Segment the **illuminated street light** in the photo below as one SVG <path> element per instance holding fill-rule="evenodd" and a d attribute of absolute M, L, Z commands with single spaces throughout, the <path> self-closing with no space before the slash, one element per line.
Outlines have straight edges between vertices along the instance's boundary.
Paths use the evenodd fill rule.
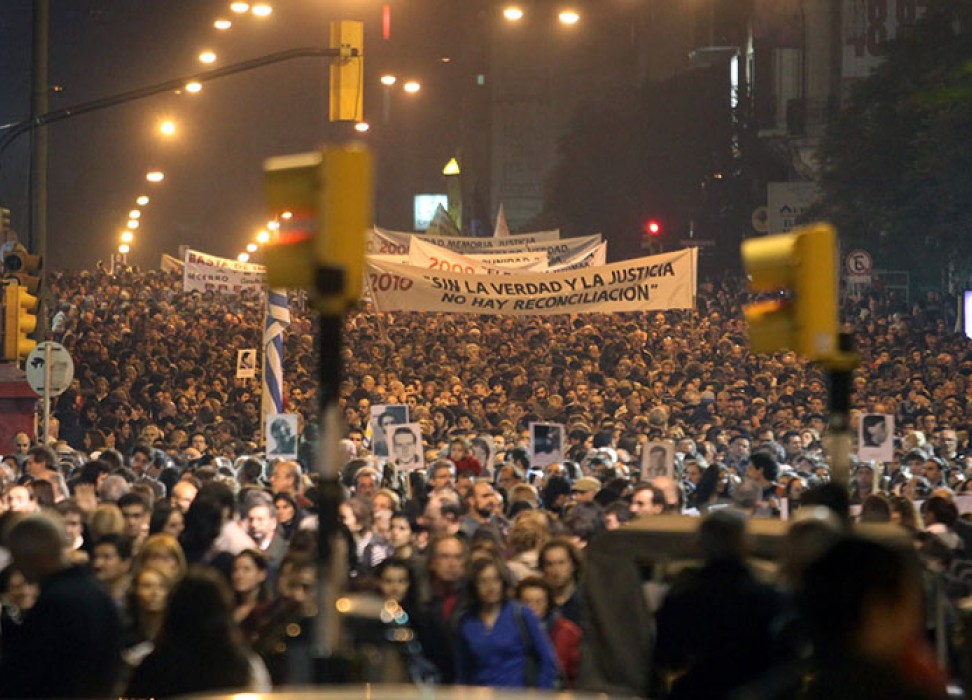
<path fill-rule="evenodd" d="M 273 9 L 269 4 L 263 3 L 257 3 L 252 6 L 251 11 L 254 16 L 262 18 L 268 17 L 272 13 Z"/>
<path fill-rule="evenodd" d="M 193 81 L 186 84 L 185 88 L 187 92 L 194 93 L 199 93 L 202 89 L 202 84 L 197 81 Z"/>
<path fill-rule="evenodd" d="M 569 25 L 574 25 L 579 21 L 580 17 L 576 11 L 572 10 L 565 10 L 560 12 L 559 16 L 559 20 L 562 24 Z"/>
<path fill-rule="evenodd" d="M 131 248 L 128 244 L 121 244 L 118 249 L 118 252 L 121 254 L 126 255 L 130 252 Z"/>
<path fill-rule="evenodd" d="M 176 132 L 176 126 L 174 122 L 170 120 L 163 120 L 159 125 L 159 130 L 162 135 L 167 136 L 173 136 Z"/>
<path fill-rule="evenodd" d="M 130 231 L 125 231 L 121 233 L 121 239 L 122 243 L 129 243 L 133 242 L 134 238 L 134 234 Z"/>
<path fill-rule="evenodd" d="M 285 220 L 290 220 L 293 216 L 292 212 L 289 211 L 285 211 L 281 213 L 280 217 Z"/>
<path fill-rule="evenodd" d="M 387 74 L 381 76 L 380 81 L 382 85 L 387 86 L 391 86 L 395 85 L 397 81 L 397 77 L 393 75 Z"/>
<path fill-rule="evenodd" d="M 141 195 L 136 198 L 136 203 L 140 206 L 144 206 L 148 205 L 150 201 L 149 197 L 145 195 Z"/>
<path fill-rule="evenodd" d="M 255 243 L 249 243 L 246 247 L 246 251 L 249 253 L 256 253 L 259 248 L 259 246 Z"/>
<path fill-rule="evenodd" d="M 213 25 L 217 30 L 224 31 L 229 29 L 232 27 L 232 23 L 230 20 L 222 19 L 218 19 L 214 21 Z"/>
<path fill-rule="evenodd" d="M 370 129 L 370 125 L 366 122 L 359 122 L 354 125 L 354 128 L 357 132 L 362 133 L 366 132 Z"/>
<path fill-rule="evenodd" d="M 267 229 L 270 231 L 277 231 L 279 228 L 279 223 L 276 221 L 269 221 L 267 224 Z"/>
<path fill-rule="evenodd" d="M 207 50 L 199 54 L 198 58 L 201 63 L 207 64 L 211 64 L 215 62 L 217 58 L 216 54 L 213 51 Z"/>
<path fill-rule="evenodd" d="M 153 183 L 158 183 L 163 181 L 165 177 L 164 173 L 160 171 L 151 171 L 146 174 L 146 181 Z"/>
<path fill-rule="evenodd" d="M 141 214 L 140 210 L 134 209 L 129 211 L 129 219 L 139 219 L 141 215 Z"/>
<path fill-rule="evenodd" d="M 245 263 L 249 261 L 250 257 L 248 253 L 244 252 L 238 255 L 237 260 L 240 262 Z"/>
<path fill-rule="evenodd" d="M 421 88 L 420 82 L 414 81 L 407 81 L 403 86 L 404 91 L 410 93 L 417 93 Z"/>
<path fill-rule="evenodd" d="M 242 14 L 248 12 L 250 8 L 249 4 L 246 2 L 232 2 L 230 5 L 230 10 L 235 13 Z"/>
<path fill-rule="evenodd" d="M 138 220 L 134 219 L 130 219 L 127 223 L 127 228 L 131 230 L 134 230 L 138 228 L 140 224 Z"/>
<path fill-rule="evenodd" d="M 270 232 L 266 230 L 262 230 L 257 233 L 256 240 L 258 244 L 267 244 L 270 240 Z"/>
<path fill-rule="evenodd" d="M 523 18 L 524 14 L 523 10 L 519 7 L 515 6 L 511 6 L 504 8 L 503 15 L 506 20 L 513 22 L 521 20 Z"/>

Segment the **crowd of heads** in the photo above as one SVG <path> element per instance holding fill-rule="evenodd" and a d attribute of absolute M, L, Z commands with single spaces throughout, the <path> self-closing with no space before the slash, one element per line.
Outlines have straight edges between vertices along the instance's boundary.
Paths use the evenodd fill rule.
<path fill-rule="evenodd" d="M 862 359 L 852 376 L 851 421 L 855 428 L 866 413 L 895 416 L 894 453 L 891 462 L 854 464 L 850 488 L 827 492 L 832 470 L 822 446 L 828 426 L 827 376 L 794 354 L 758 355 L 748 350 L 741 307 L 749 298 L 741 279 L 726 278 L 700 284 L 696 310 L 533 318 L 376 312 L 367 305 L 345 317 L 339 399 L 347 430 L 342 436 L 344 501 L 338 513 L 348 544 L 348 585 L 383 593 L 411 606 L 465 580 L 472 602 L 485 596 L 483 576 L 499 578 L 505 595 L 570 616 L 586 548 L 602 531 L 623 528 L 632 520 L 667 513 L 702 514 L 728 505 L 756 517 L 792 517 L 802 506 L 824 502 L 863 520 L 899 522 L 917 533 L 927 528 L 954 553 L 962 549 L 954 534 L 961 494 L 971 479 L 972 345 L 952 331 L 951 304 L 932 292 L 911 304 L 891 290 L 847 298 L 842 311 Z M 313 314 L 291 297 L 291 322 L 284 336 L 284 412 L 299 415 L 301 446 L 297 459 L 267 460 L 262 433 L 260 378 L 237 378 L 237 351 L 261 347 L 266 305 L 258 294 L 185 293 L 176 273 L 127 271 L 53 274 L 51 288 L 60 301 L 54 334 L 75 359 L 75 383 L 56 402 L 49 446 L 21 433 L 3 462 L 4 508 L 12 514 L 47 511 L 66 527 L 69 558 L 90 565 L 144 640 L 160 635 L 166 596 L 195 563 L 216 566 L 235 595 L 236 622 L 250 621 L 254 647 L 267 643 L 261 609 L 283 598 L 299 611 L 310 597 L 319 480 L 311 467 L 321 439 Z M 561 424 L 566 441 L 557 460 L 537 466 L 530 425 Z M 420 437 L 383 424 L 375 406 L 404 406 Z M 375 439 L 388 431 L 387 458 L 375 457 Z M 4 594 L 16 595 L 16 572 L 7 574 Z M 421 453 L 421 467 L 403 466 L 414 450 Z M 879 430 L 864 419 L 864 434 Z"/>

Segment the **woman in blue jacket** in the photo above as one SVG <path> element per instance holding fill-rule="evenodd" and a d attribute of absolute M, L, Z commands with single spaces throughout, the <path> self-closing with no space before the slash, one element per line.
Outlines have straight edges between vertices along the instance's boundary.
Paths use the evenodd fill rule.
<path fill-rule="evenodd" d="M 532 611 L 510 598 L 510 579 L 507 569 L 501 561 L 490 559 L 479 559 L 472 564 L 468 580 L 468 607 L 459 618 L 457 633 L 457 682 L 466 685 L 501 687 L 519 687 L 554 688 L 558 677 L 557 660 L 551 644 Z"/>

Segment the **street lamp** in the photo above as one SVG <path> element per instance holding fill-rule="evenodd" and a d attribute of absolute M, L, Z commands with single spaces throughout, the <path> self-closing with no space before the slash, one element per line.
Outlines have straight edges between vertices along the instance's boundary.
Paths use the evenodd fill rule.
<path fill-rule="evenodd" d="M 506 20 L 513 22 L 519 21 L 523 18 L 524 14 L 523 10 L 517 6 L 510 6 L 503 9 L 503 15 Z"/>
<path fill-rule="evenodd" d="M 147 195 L 141 195 L 136 198 L 136 203 L 140 206 L 144 206 L 149 205 L 150 199 Z"/>
<path fill-rule="evenodd" d="M 186 91 L 190 93 L 199 93 L 202 89 L 202 84 L 197 81 L 192 81 L 187 83 L 185 87 Z"/>
<path fill-rule="evenodd" d="M 134 219 L 129 219 L 127 223 L 127 228 L 131 230 L 137 229 L 138 228 L 140 224 L 138 220 Z"/>
<path fill-rule="evenodd" d="M 129 243 L 133 242 L 134 238 L 134 234 L 130 231 L 125 231 L 121 233 L 120 239 L 122 243 Z"/>
<path fill-rule="evenodd" d="M 240 262 L 245 263 L 249 261 L 250 257 L 248 253 L 244 252 L 238 255 L 237 260 Z"/>
<path fill-rule="evenodd" d="M 242 14 L 248 12 L 250 8 L 249 4 L 246 2 L 232 2 L 230 5 L 230 10 L 235 13 Z"/>
<path fill-rule="evenodd" d="M 249 243 L 246 247 L 246 251 L 249 253 L 256 253 L 259 248 L 259 246 L 255 243 Z"/>
<path fill-rule="evenodd" d="M 141 214 L 140 210 L 134 209 L 130 211 L 128 215 L 130 220 L 131 219 L 139 219 L 141 215 Z"/>
<path fill-rule="evenodd" d="M 158 183 L 163 181 L 165 177 L 164 173 L 160 171 L 151 171 L 146 174 L 146 181 L 153 183 Z"/>
<path fill-rule="evenodd" d="M 263 3 L 256 3 L 251 7 L 251 11 L 254 16 L 262 18 L 268 17 L 272 13 L 273 9 L 269 4 Z"/>
<path fill-rule="evenodd" d="M 558 19 L 561 23 L 567 25 L 574 25 L 580 20 L 580 16 L 575 10 L 564 10 L 559 13 Z"/>
<path fill-rule="evenodd" d="M 218 19 L 214 21 L 213 25 L 217 30 L 224 31 L 230 29 L 232 26 L 232 21 L 225 19 Z"/>
<path fill-rule="evenodd" d="M 201 52 L 198 57 L 199 61 L 205 64 L 211 64 L 215 62 L 217 58 L 216 53 L 210 50 L 206 50 Z"/>
<path fill-rule="evenodd" d="M 270 240 L 270 232 L 266 230 L 262 230 L 257 233 L 256 239 L 257 243 L 262 245 L 268 243 Z"/>
<path fill-rule="evenodd" d="M 414 81 L 408 81 L 403 84 L 403 89 L 405 92 L 414 94 L 420 91 L 421 87 L 420 82 Z"/>
<path fill-rule="evenodd" d="M 395 85 L 397 81 L 397 77 L 394 75 L 387 74 L 381 76 L 380 81 L 382 85 L 389 87 Z"/>
<path fill-rule="evenodd" d="M 369 131 L 370 125 L 366 122 L 357 122 L 354 126 L 355 131 L 362 133 Z"/>
<path fill-rule="evenodd" d="M 162 121 L 159 125 L 159 132 L 164 136 L 168 137 L 173 136 L 176 132 L 176 126 L 174 122 L 167 119 Z"/>

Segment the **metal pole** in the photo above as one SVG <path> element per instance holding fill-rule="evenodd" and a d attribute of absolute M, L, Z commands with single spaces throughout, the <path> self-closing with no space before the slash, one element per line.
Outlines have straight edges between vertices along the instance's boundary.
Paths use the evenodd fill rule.
<path fill-rule="evenodd" d="M 50 0 L 33 0 L 33 37 L 32 56 L 33 64 L 31 108 L 32 133 L 29 199 L 30 203 L 29 248 L 31 252 L 41 256 L 42 261 L 46 258 L 47 234 L 48 132 L 38 118 L 48 112 L 48 77 Z M 45 274 L 43 264 L 39 273 L 41 280 L 37 314 L 38 322 L 37 339 L 43 339 L 47 327 L 46 318 L 46 306 L 43 293 L 46 289 L 44 282 Z"/>
<path fill-rule="evenodd" d="M 43 391 L 43 426 L 42 430 L 43 438 L 42 445 L 49 445 L 50 433 L 50 428 L 51 368 L 52 346 L 51 342 L 45 342 L 44 346 L 45 356 L 45 371 Z"/>

